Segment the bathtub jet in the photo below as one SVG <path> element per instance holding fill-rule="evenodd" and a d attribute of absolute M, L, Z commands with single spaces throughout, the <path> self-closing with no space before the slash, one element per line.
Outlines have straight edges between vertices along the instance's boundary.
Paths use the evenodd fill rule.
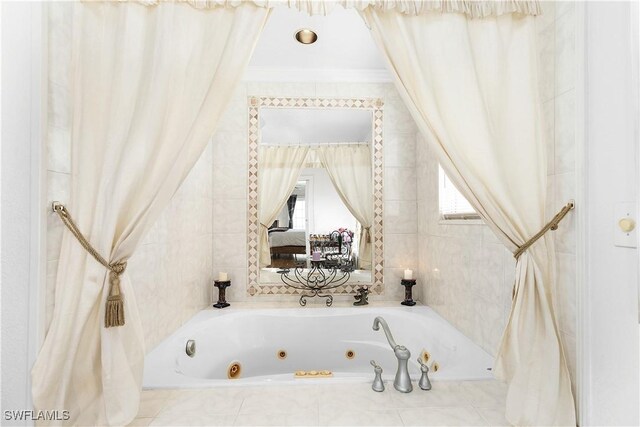
<path fill-rule="evenodd" d="M 408 361 L 411 355 L 409 350 L 406 347 L 396 344 L 386 322 L 382 317 L 379 316 L 374 319 L 372 329 L 378 331 L 381 324 L 387 339 L 397 359 L 398 366 L 394 382 L 394 388 L 399 391 L 405 393 L 411 392 L 413 388 L 412 385 L 408 370 Z"/>

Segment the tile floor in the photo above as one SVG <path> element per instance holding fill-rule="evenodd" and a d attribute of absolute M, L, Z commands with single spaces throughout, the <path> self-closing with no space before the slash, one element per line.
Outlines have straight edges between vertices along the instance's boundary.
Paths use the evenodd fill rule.
<path fill-rule="evenodd" d="M 385 383 L 386 390 L 381 393 L 372 392 L 369 384 L 364 383 L 273 386 L 235 387 L 201 390 L 144 390 L 138 416 L 130 425 L 135 426 L 232 426 L 357 426 L 509 426 L 504 417 L 505 385 L 496 381 L 465 381 L 461 382 L 433 382 L 433 389 L 427 392 L 420 390 L 414 383 L 414 392 L 407 394 L 397 392 L 391 383 Z"/>

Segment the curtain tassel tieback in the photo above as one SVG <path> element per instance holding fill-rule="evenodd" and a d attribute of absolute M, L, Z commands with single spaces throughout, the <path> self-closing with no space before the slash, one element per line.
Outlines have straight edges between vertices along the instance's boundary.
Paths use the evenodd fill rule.
<path fill-rule="evenodd" d="M 550 222 L 545 225 L 542 229 L 526 242 L 517 249 L 514 253 L 514 257 L 517 261 L 521 255 L 545 234 L 549 230 L 553 231 L 557 230 L 559 224 L 562 220 L 575 206 L 574 200 L 571 200 L 558 212 Z M 516 288 L 515 290 L 515 283 L 512 294 L 512 300 L 515 296 Z"/>
<path fill-rule="evenodd" d="M 560 222 L 574 207 L 574 201 L 569 201 L 554 217 L 551 221 L 544 226 L 541 230 L 517 249 L 514 254 L 514 258 L 518 259 L 523 253 L 550 230 L 554 231 L 557 229 Z"/>
<path fill-rule="evenodd" d="M 117 326 L 121 326 L 125 324 L 123 295 L 120 288 L 120 280 L 119 276 L 123 273 L 126 268 L 126 262 L 110 264 L 110 288 L 107 300 L 105 314 L 105 327 Z"/>
<path fill-rule="evenodd" d="M 126 270 L 127 262 L 123 261 L 107 262 L 90 243 L 80 231 L 64 205 L 59 202 L 53 202 L 52 206 L 53 211 L 57 213 L 61 220 L 82 246 L 93 258 L 109 270 L 109 278 L 110 286 L 106 304 L 105 317 L 105 327 L 120 326 L 125 324 L 123 295 L 120 288 L 120 276 Z"/>

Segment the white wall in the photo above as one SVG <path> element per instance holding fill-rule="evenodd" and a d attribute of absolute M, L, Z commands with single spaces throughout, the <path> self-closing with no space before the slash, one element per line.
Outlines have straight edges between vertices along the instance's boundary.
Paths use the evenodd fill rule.
<path fill-rule="evenodd" d="M 39 242 L 40 236 L 40 206 L 38 196 L 41 188 L 39 163 L 41 159 L 42 93 L 41 65 L 42 39 L 42 5 L 37 3 L 3 2 L 1 6 L 2 21 L 2 163 L 2 306 L 1 313 L 2 335 L 2 377 L 1 410 L 31 410 L 30 381 L 30 371 L 39 341 L 37 308 L 39 279 L 41 275 L 38 262 L 41 258 Z"/>
<path fill-rule="evenodd" d="M 581 380 L 585 386 L 581 408 L 583 425 L 640 425 L 639 411 L 640 393 L 638 355 L 638 249 L 615 247 L 613 240 L 617 225 L 613 209 L 616 202 L 637 201 L 638 189 L 638 120 L 640 113 L 638 106 L 638 5 L 628 2 L 588 2 L 584 6 L 586 12 L 584 31 L 585 49 L 584 66 L 585 82 L 584 89 L 585 105 L 584 130 L 586 137 L 586 147 L 584 152 L 585 192 L 583 238 L 584 262 L 580 267 L 584 278 L 580 310 L 581 326 L 580 341 L 584 364 L 581 368 Z"/>
<path fill-rule="evenodd" d="M 309 231 L 310 234 L 328 234 L 342 227 L 348 228 L 355 232 L 356 220 L 344 204 L 336 191 L 326 170 L 322 168 L 306 168 L 301 171 L 300 179 L 304 179 L 310 176 L 313 180 L 313 191 L 307 193 L 309 198 L 312 198 L 313 208 L 313 227 Z"/>

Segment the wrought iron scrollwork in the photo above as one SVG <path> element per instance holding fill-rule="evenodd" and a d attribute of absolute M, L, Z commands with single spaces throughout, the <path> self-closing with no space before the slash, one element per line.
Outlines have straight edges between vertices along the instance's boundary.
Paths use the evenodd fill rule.
<path fill-rule="evenodd" d="M 325 304 L 331 307 L 333 300 L 333 296 L 325 292 L 347 283 L 353 270 L 352 265 L 333 265 L 328 267 L 324 265 L 325 261 L 311 261 L 312 266 L 310 270 L 300 267 L 278 270 L 281 275 L 281 280 L 286 286 L 303 291 L 300 297 L 299 302 L 301 306 L 306 306 L 308 298 L 320 297 L 326 299 Z"/>

